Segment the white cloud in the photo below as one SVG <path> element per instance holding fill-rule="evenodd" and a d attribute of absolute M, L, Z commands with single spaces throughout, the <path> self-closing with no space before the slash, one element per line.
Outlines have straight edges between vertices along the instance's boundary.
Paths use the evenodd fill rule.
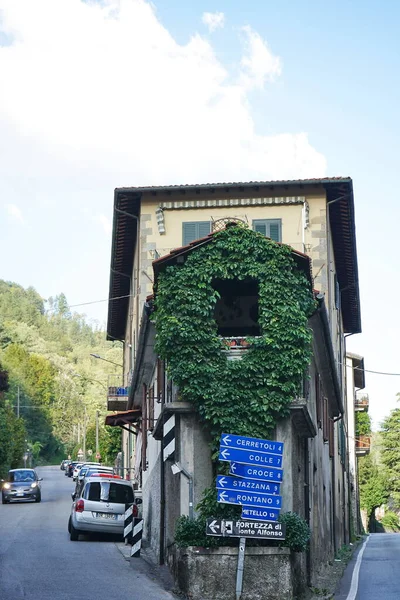
<path fill-rule="evenodd" d="M 223 28 L 225 23 L 225 17 L 224 13 L 220 12 L 211 13 L 209 12 L 204 12 L 202 16 L 202 21 L 208 28 L 211 33 L 215 31 L 215 30 L 219 28 Z"/>
<path fill-rule="evenodd" d="M 0 152 L 3 156 L 0 166 L 0 195 L 13 192 L 14 181 L 20 181 L 20 175 L 54 203 L 61 192 L 86 204 L 89 196 L 99 198 L 99 191 L 111 204 L 113 187 L 128 185 L 313 177 L 325 175 L 325 158 L 309 144 L 306 133 L 288 132 L 274 136 L 258 136 L 247 95 L 248 91 L 275 79 L 281 72 L 281 60 L 272 54 L 260 36 L 248 27 L 244 28 L 245 46 L 242 62 L 230 71 L 217 59 L 210 41 L 196 34 L 184 45 L 179 45 L 158 19 L 152 5 L 144 0 L 105 0 L 101 3 L 73 0 L 0 0 L 4 32 L 14 43 L 0 48 L 0 79 L 3 85 L 0 100 Z M 242 76 L 233 84 L 238 66 Z M 6 174 L 9 184 L 1 183 Z"/>
<path fill-rule="evenodd" d="M 262 89 L 267 81 L 272 82 L 281 75 L 282 69 L 281 59 L 277 56 L 274 56 L 261 36 L 250 27 L 246 26 L 242 28 L 244 37 L 245 55 L 242 57 L 241 64 L 242 71 L 241 76 L 241 84 L 248 89 L 257 88 Z"/>
<path fill-rule="evenodd" d="M 20 222 L 21 223 L 23 223 L 23 217 L 22 212 L 19 207 L 14 204 L 7 204 L 6 207 L 8 214 L 14 219 Z"/>
<path fill-rule="evenodd" d="M 105 215 L 101 214 L 100 213 L 97 217 L 97 221 L 103 226 L 104 232 L 108 235 L 110 235 L 112 230 L 112 226 L 110 221 Z"/>

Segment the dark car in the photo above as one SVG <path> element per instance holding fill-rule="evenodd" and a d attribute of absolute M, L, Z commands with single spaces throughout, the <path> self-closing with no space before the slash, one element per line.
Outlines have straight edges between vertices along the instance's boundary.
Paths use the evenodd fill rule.
<path fill-rule="evenodd" d="M 9 471 L 7 480 L 2 480 L 2 503 L 7 505 L 10 501 L 31 500 L 37 502 L 41 502 L 41 484 L 42 478 L 39 478 L 35 470 L 26 468 L 20 469 L 13 469 Z"/>
<path fill-rule="evenodd" d="M 69 477 L 73 477 L 73 472 L 75 467 L 78 463 L 80 461 L 72 461 L 68 464 L 66 465 L 65 474 L 66 475 Z"/>

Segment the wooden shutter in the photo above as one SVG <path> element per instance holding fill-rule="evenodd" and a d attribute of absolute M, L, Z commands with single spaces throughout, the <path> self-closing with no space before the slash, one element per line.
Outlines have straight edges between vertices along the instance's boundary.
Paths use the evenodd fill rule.
<path fill-rule="evenodd" d="M 280 222 L 278 221 L 270 221 L 269 224 L 269 236 L 273 241 L 280 242 L 281 240 L 281 229 Z"/>
<path fill-rule="evenodd" d="M 164 403 L 165 378 L 164 362 L 160 359 L 158 359 L 157 364 L 157 402 L 160 403 Z"/>
<path fill-rule="evenodd" d="M 149 389 L 148 394 L 148 407 L 149 405 L 148 412 L 148 430 L 152 432 L 154 428 L 154 386 L 153 386 Z"/>
<path fill-rule="evenodd" d="M 256 232 L 260 233 L 265 236 L 267 235 L 266 223 L 265 222 L 257 221 L 259 222 L 254 222 L 253 228 Z"/>
<path fill-rule="evenodd" d="M 198 238 L 201 238 L 205 237 L 210 233 L 211 229 L 211 222 L 205 221 L 207 222 L 199 222 L 198 225 Z"/>
<path fill-rule="evenodd" d="M 206 221 L 202 222 L 183 222 L 183 246 L 190 244 L 194 240 L 207 236 L 211 230 L 211 221 Z"/>
<path fill-rule="evenodd" d="M 315 389 L 316 409 L 316 413 L 317 425 L 320 429 L 322 426 L 322 401 L 321 384 L 320 377 L 318 373 L 316 373 L 315 378 Z"/>
<path fill-rule="evenodd" d="M 185 246 L 189 244 L 192 241 L 196 239 L 196 223 L 192 223 L 186 222 L 188 223 L 183 223 L 183 245 Z"/>
<path fill-rule="evenodd" d="M 270 238 L 274 241 L 281 242 L 281 219 L 266 219 L 264 220 L 253 220 L 253 230 L 265 236 Z"/>

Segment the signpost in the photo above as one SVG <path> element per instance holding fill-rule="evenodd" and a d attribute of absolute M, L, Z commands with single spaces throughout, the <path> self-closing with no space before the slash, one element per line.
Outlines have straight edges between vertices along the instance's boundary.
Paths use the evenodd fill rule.
<path fill-rule="evenodd" d="M 230 462 L 235 461 L 240 463 L 258 466 L 263 466 L 282 467 L 282 455 L 271 454 L 252 450 L 246 450 L 234 448 L 220 448 L 219 460 Z"/>
<path fill-rule="evenodd" d="M 238 477 L 258 479 L 265 481 L 277 482 L 280 483 L 283 478 L 283 470 L 279 468 L 267 467 L 255 467 L 251 465 L 242 464 L 237 462 L 231 462 L 230 467 L 230 473 Z"/>
<path fill-rule="evenodd" d="M 263 521 L 277 521 L 280 513 L 280 509 L 264 508 L 253 506 L 242 506 L 242 519 L 247 519 Z"/>
<path fill-rule="evenodd" d="M 284 524 L 277 522 L 282 501 L 280 494 L 280 486 L 283 476 L 282 464 L 284 444 L 280 442 L 222 433 L 220 443 L 219 461 L 230 462 L 230 475 L 218 475 L 216 480 L 217 498 L 218 503 L 242 505 L 242 520 L 207 519 L 206 534 L 211 536 L 240 537 L 236 583 L 236 599 L 240 600 L 242 589 L 246 538 L 261 539 L 285 539 L 286 530 Z"/>
<path fill-rule="evenodd" d="M 228 490 L 217 490 L 217 501 L 221 503 L 234 504 L 250 506 L 257 506 L 273 508 L 281 508 L 281 497 L 282 496 L 256 493 L 251 493 Z"/>
<path fill-rule="evenodd" d="M 220 446 L 223 447 L 236 448 L 250 450 L 255 450 L 260 452 L 264 452 L 281 455 L 283 454 L 283 448 L 284 444 L 281 442 L 265 440 L 256 438 L 252 438 L 228 434 L 221 434 Z"/>
<path fill-rule="evenodd" d="M 241 537 L 257 539 L 285 539 L 286 529 L 285 524 L 279 523 L 261 523 L 254 521 L 232 520 L 225 520 L 209 518 L 206 524 L 206 534 L 211 536 L 234 537 Z"/>
<path fill-rule="evenodd" d="M 235 477 L 219 475 L 216 481 L 216 488 L 224 490 L 256 491 L 261 493 L 274 494 L 279 494 L 280 490 L 280 484 L 256 480 L 250 479 L 242 479 Z"/>

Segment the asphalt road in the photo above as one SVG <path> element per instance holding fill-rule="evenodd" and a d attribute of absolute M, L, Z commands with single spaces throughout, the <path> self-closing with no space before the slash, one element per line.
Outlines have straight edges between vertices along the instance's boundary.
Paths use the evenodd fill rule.
<path fill-rule="evenodd" d="M 154 572 L 144 560 L 130 558 L 128 548 L 122 543 L 103 536 L 81 536 L 79 542 L 70 542 L 67 526 L 72 501 L 71 496 L 75 484 L 57 467 L 36 468 L 42 478 L 42 503 L 29 502 L 0 505 L 0 600 L 70 600 L 76 598 L 80 600 L 162 600 L 174 598 L 154 576 Z"/>
<path fill-rule="evenodd" d="M 366 542 L 362 546 L 349 564 L 335 596 L 335 600 L 400 600 L 400 534 L 370 534 Z"/>

